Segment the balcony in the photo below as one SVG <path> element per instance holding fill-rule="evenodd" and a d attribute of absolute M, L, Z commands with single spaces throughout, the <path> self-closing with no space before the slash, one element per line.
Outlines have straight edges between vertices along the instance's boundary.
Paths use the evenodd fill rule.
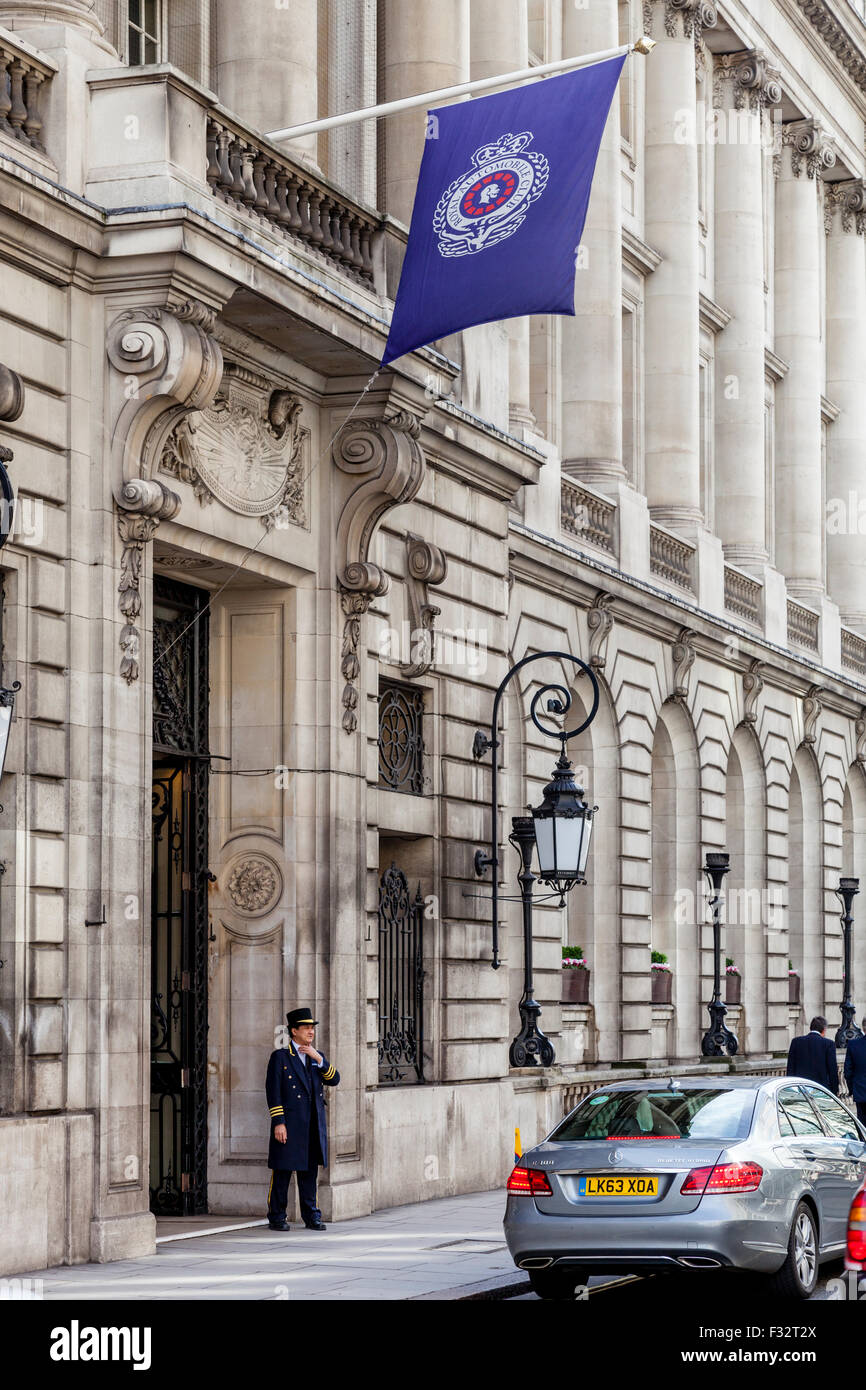
<path fill-rule="evenodd" d="M 819 616 L 817 612 L 804 607 L 789 599 L 787 603 L 787 630 L 789 646 L 798 646 L 816 654 L 819 652 Z"/>
<path fill-rule="evenodd" d="M 563 531 L 613 557 L 617 555 L 616 534 L 616 505 L 605 497 L 570 479 L 563 478 L 561 486 L 561 526 Z"/>
<path fill-rule="evenodd" d="M 866 639 L 849 629 L 842 627 L 841 632 L 841 664 L 843 668 L 851 671 L 861 677 L 866 676 Z"/>
<path fill-rule="evenodd" d="M 696 546 L 653 523 L 650 527 L 650 571 L 652 575 L 691 594 L 695 593 L 694 567 Z"/>
<path fill-rule="evenodd" d="M 0 150 L 15 157 L 31 157 L 34 151 L 43 156 L 47 155 L 43 139 L 43 124 L 40 110 L 42 91 L 57 73 L 57 66 L 51 60 L 20 40 L 9 30 L 0 27 Z"/>
<path fill-rule="evenodd" d="M 761 582 L 744 572 L 730 565 L 724 565 L 724 607 L 727 612 L 758 626 L 762 626 L 763 616 L 762 612 L 763 586 Z"/>
<path fill-rule="evenodd" d="M 85 196 L 108 210 L 126 214 L 187 208 L 253 243 L 266 248 L 270 261 L 289 263 L 292 252 L 322 279 L 331 271 L 376 295 L 384 292 L 385 253 L 380 249 L 387 222 L 375 210 L 356 203 L 300 158 L 294 159 L 219 104 L 214 94 L 167 64 L 94 70 L 87 74 L 92 101 L 89 119 L 90 147 Z"/>

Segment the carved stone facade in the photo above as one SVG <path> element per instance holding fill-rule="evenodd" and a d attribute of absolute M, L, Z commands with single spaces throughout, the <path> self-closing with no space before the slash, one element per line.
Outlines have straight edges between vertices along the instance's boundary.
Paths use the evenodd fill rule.
<path fill-rule="evenodd" d="M 204 983 L 196 1002 L 205 1095 L 196 1122 L 211 1213 L 260 1215 L 268 1177 L 264 1068 L 288 1007 L 310 1003 L 342 1079 L 328 1106 L 331 1161 L 319 1191 L 326 1220 L 503 1184 L 515 1125 L 528 1145 L 547 1132 L 581 1090 L 615 1075 L 697 1070 L 713 968 L 700 865 L 709 849 L 731 853 L 731 892 L 778 910 L 725 923 L 725 948 L 743 970 L 738 1059 L 746 1071 L 780 1072 L 791 1029 L 815 1012 L 836 1019 L 843 966 L 834 887 L 841 873 L 866 875 L 866 503 L 866 264 L 863 205 L 866 68 L 857 25 L 834 0 L 776 6 L 771 34 L 756 3 L 739 12 L 699 0 L 536 4 L 528 30 L 510 0 L 447 0 L 417 32 L 391 0 L 377 8 L 391 34 L 379 52 L 352 50 L 388 97 L 472 76 L 616 46 L 620 29 L 652 32 L 653 52 L 628 59 L 599 159 L 584 237 L 592 269 L 576 274 L 576 317 L 486 324 L 380 370 L 420 155 L 418 122 L 395 118 L 379 145 L 359 126 L 284 154 L 260 137 L 318 109 L 322 73 L 357 71 L 293 5 L 285 81 L 258 81 L 270 37 L 262 6 L 244 10 L 248 57 L 184 75 L 173 56 L 128 76 L 86 4 L 0 3 L 41 80 L 27 141 L 5 132 L 2 442 L 20 513 L 34 519 L 2 548 L 2 680 L 20 680 L 0 804 L 0 1196 L 0 1274 L 153 1252 L 150 961 L 161 928 L 153 865 L 173 865 Z M 490 876 L 474 874 L 474 851 L 489 842 L 489 770 L 471 752 L 505 670 L 541 650 L 577 654 L 599 679 L 599 714 L 570 747 L 597 814 L 587 878 L 563 911 L 539 902 L 534 918 L 536 995 L 558 1062 L 543 1074 L 507 1064 L 522 986 L 522 919 L 503 890 L 500 971 L 491 972 Z M 380 1082 L 380 885 L 392 862 L 424 900 L 422 1085 Z M 528 719 L 541 683 L 566 682 L 573 718 L 589 710 L 589 683 L 556 664 L 508 690 L 498 727 L 500 823 L 540 800 L 556 751 Z M 412 768 L 398 790 L 380 772 L 380 691 L 398 690 L 413 718 L 394 726 Z M 154 774 L 177 771 L 196 813 L 161 842 L 153 813 Z M 561 1003 L 561 946 L 578 940 L 591 966 L 590 1000 L 578 1013 Z M 160 701 L 169 655 L 175 689 L 193 693 L 186 752 L 166 741 Z M 651 950 L 668 955 L 673 993 L 664 1015 L 652 1004 Z M 854 999 L 866 1006 L 866 933 L 854 933 Z M 802 1015 L 788 1012 L 788 959 L 802 971 Z M 602 521 L 574 531 L 575 492 Z M 496 53 L 469 51 L 471 30 L 497 34 Z M 216 0 L 217 37 L 238 7 Z"/>

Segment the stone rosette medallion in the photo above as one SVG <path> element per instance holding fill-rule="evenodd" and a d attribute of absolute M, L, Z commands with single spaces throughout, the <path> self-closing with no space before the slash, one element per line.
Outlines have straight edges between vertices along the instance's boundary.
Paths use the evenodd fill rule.
<path fill-rule="evenodd" d="M 236 859 L 229 867 L 226 885 L 228 897 L 235 910 L 244 917 L 260 917 L 272 910 L 279 900 L 283 889 L 282 876 L 278 867 L 272 859 L 261 854 L 248 854 Z"/>

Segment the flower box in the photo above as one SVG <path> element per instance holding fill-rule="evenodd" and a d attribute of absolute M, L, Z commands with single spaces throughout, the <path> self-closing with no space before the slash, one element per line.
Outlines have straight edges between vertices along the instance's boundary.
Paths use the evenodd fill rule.
<path fill-rule="evenodd" d="M 585 1004 L 589 1002 L 589 987 L 591 971 L 589 969 L 572 968 L 561 970 L 562 983 L 561 1002 L 570 1003 Z"/>
<path fill-rule="evenodd" d="M 725 977 L 725 1002 L 729 1005 L 739 1005 L 741 1001 L 742 977 L 738 974 L 727 973 Z"/>
<path fill-rule="evenodd" d="M 659 970 L 653 969 L 651 973 L 652 987 L 651 999 L 653 1004 L 670 1004 L 672 997 L 672 973 L 668 970 Z"/>
<path fill-rule="evenodd" d="M 800 991 L 801 983 L 799 975 L 795 973 L 789 973 L 788 980 L 788 1003 L 792 1005 L 798 1005 L 800 1002 Z"/>

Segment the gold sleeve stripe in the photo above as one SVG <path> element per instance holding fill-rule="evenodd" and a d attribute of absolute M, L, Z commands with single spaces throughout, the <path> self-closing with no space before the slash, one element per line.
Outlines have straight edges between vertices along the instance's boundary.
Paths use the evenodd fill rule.
<path fill-rule="evenodd" d="M 329 1080 L 335 1075 L 336 1069 L 333 1065 L 330 1065 L 324 1076 L 323 1080 Z"/>

